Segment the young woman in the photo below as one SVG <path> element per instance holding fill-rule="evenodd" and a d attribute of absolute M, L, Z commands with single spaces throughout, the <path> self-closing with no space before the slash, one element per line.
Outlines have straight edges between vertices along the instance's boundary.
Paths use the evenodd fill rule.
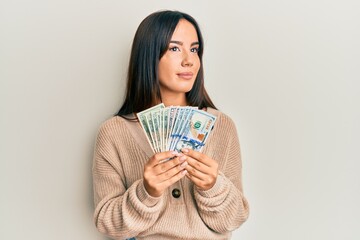
<path fill-rule="evenodd" d="M 204 44 L 198 24 L 190 15 L 175 11 L 161 11 L 150 15 L 142 21 L 134 38 L 129 65 L 127 86 L 125 100 L 117 115 L 103 123 L 98 134 L 94 155 L 93 174 L 95 210 L 94 221 L 99 231 L 115 239 L 133 238 L 142 239 L 230 239 L 232 231 L 237 228 L 247 219 L 249 211 L 248 204 L 244 196 L 242 187 L 240 147 L 235 126 L 230 118 L 216 109 L 204 87 L 202 57 Z M 205 111 L 217 116 L 217 120 L 205 146 L 200 153 L 189 149 L 182 149 L 181 153 L 171 151 L 154 154 L 138 121 L 135 114 L 162 102 L 167 106 L 196 106 Z M 162 161 L 169 158 L 173 160 Z"/>

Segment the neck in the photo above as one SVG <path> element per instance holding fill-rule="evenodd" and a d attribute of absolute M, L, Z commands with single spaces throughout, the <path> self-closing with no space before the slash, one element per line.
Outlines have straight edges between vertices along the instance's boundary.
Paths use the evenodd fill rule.
<path fill-rule="evenodd" d="M 186 97 L 184 93 L 180 93 L 182 94 L 162 94 L 162 102 L 163 102 L 165 106 L 187 106 L 187 102 Z"/>

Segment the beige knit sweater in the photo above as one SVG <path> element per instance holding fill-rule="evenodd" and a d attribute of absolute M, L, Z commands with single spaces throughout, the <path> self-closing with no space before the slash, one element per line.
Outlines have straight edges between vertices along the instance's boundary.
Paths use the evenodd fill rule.
<path fill-rule="evenodd" d="M 113 117 L 102 124 L 99 130 L 94 154 L 93 171 L 94 198 L 95 204 L 94 222 L 99 231 L 115 239 L 124 239 L 132 237 L 139 239 L 202 239 L 206 240 L 213 239 L 230 239 L 231 231 L 239 227 L 248 217 L 249 211 L 248 204 L 244 196 L 242 187 L 240 147 L 235 126 L 232 120 L 224 114 L 208 107 L 208 112 L 218 116 L 217 120 L 213 129 L 202 152 L 215 160 L 219 162 L 219 174 L 215 185 L 207 191 L 198 190 L 190 180 L 185 177 L 173 185 L 160 197 L 156 198 L 149 195 L 146 191 L 143 184 L 143 175 L 144 165 L 153 154 L 151 148 L 139 123 L 126 120 L 120 117 Z M 176 198 L 171 195 L 174 188 L 180 189 L 180 197 Z"/>

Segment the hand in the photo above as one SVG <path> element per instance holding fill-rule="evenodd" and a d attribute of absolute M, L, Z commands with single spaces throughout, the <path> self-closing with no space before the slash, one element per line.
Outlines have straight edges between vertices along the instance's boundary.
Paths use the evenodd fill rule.
<path fill-rule="evenodd" d="M 187 157 L 180 153 L 170 151 L 154 154 L 144 166 L 144 185 L 146 190 L 151 196 L 156 197 L 161 196 L 166 189 L 173 184 L 186 175 L 187 171 L 184 169 L 188 163 L 185 161 Z"/>
<path fill-rule="evenodd" d="M 199 189 L 204 190 L 208 190 L 213 187 L 216 181 L 218 174 L 218 163 L 204 154 L 195 151 L 184 147 L 181 151 L 187 156 L 187 160 L 188 164 L 185 169 L 189 172 L 186 175 Z"/>

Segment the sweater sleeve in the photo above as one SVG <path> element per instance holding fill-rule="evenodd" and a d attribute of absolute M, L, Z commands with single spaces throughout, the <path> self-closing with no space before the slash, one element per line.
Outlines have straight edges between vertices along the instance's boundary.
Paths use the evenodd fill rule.
<path fill-rule="evenodd" d="M 118 152 L 114 140 L 115 139 L 112 127 L 103 124 L 99 131 L 95 146 L 93 164 L 93 180 L 95 208 L 94 217 L 95 224 L 99 231 L 111 237 L 120 238 L 128 238 L 136 236 L 141 232 L 147 230 L 155 223 L 159 216 L 160 210 L 163 204 L 163 198 L 155 198 L 149 195 L 145 189 L 142 179 L 137 180 L 126 190 L 125 177 L 122 170 Z"/>
<path fill-rule="evenodd" d="M 234 230 L 247 220 L 249 213 L 249 208 L 248 203 L 243 194 L 241 169 L 242 167 L 239 141 L 238 138 L 235 126 L 232 121 L 226 123 L 220 134 L 231 134 L 224 157 L 225 166 L 219 173 L 215 184 L 210 190 L 203 191 L 195 187 L 194 190 L 194 194 L 198 207 L 200 215 L 206 225 L 214 231 L 220 233 L 225 233 Z"/>

